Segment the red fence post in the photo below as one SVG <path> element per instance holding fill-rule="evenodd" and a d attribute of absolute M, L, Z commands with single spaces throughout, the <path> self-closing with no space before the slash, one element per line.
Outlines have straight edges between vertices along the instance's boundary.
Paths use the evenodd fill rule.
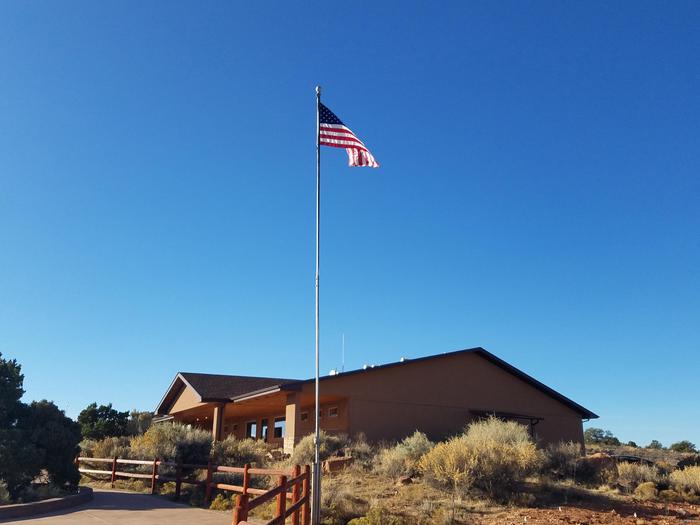
<path fill-rule="evenodd" d="M 311 525 L 310 504 L 310 480 L 311 474 L 309 465 L 305 465 L 304 470 L 305 477 L 304 478 L 302 488 L 303 496 L 305 503 L 303 504 L 302 521 L 302 525 Z"/>
<path fill-rule="evenodd" d="M 278 494 L 277 499 L 276 518 L 281 517 L 284 521 L 284 517 L 286 510 L 287 488 L 287 477 L 283 475 L 279 476 L 278 486 L 281 487 L 281 492 Z"/>
<path fill-rule="evenodd" d="M 248 519 L 248 506 L 249 496 L 246 494 L 236 495 L 236 505 L 234 508 L 233 521 L 233 525 L 239 525 L 239 523 Z"/>
<path fill-rule="evenodd" d="M 175 500 L 178 501 L 180 497 L 182 479 L 182 461 L 178 459 L 176 469 L 175 493 Z"/>
<path fill-rule="evenodd" d="M 207 466 L 206 486 L 205 491 L 205 497 L 204 501 L 207 505 L 210 503 L 212 487 L 211 488 L 212 480 L 212 463 L 209 459 Z"/>
<path fill-rule="evenodd" d="M 294 484 L 292 488 L 292 504 L 296 504 L 299 500 L 300 490 L 300 484 L 297 480 Z M 293 512 L 292 517 L 292 525 L 299 525 L 299 511 L 298 509 Z M 293 470 L 292 477 L 295 479 L 300 476 L 301 469 L 299 465 L 295 465 Z"/>
<path fill-rule="evenodd" d="M 156 480 L 158 473 L 158 458 L 154 458 L 152 469 L 151 484 L 151 495 L 155 495 L 157 486 L 156 484 Z"/>
<path fill-rule="evenodd" d="M 244 466 L 243 481 L 243 495 L 248 494 L 249 482 L 250 484 L 249 472 L 250 464 L 245 464 Z"/>
<path fill-rule="evenodd" d="M 117 461 L 118 457 L 116 455 L 113 459 L 112 465 L 111 480 L 111 488 L 115 488 L 116 475 Z"/>

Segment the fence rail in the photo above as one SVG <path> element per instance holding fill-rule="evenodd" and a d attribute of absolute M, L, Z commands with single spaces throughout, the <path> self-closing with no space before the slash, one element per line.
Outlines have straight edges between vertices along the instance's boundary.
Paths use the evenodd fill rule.
<path fill-rule="evenodd" d="M 120 458 L 95 458 L 78 456 L 75 461 L 80 473 L 93 477 L 102 475 L 109 476 L 112 488 L 118 478 L 151 479 L 150 491 L 152 495 L 158 492 L 158 483 L 175 482 L 175 500 L 180 499 L 181 484 L 204 485 L 205 491 L 204 504 L 208 505 L 211 500 L 213 490 L 229 491 L 237 494 L 233 514 L 233 525 L 245 525 L 249 512 L 263 504 L 276 499 L 275 517 L 266 525 L 284 525 L 290 516 L 292 525 L 310 525 L 310 468 L 307 464 L 303 469 L 297 464 L 290 472 L 285 470 L 252 468 L 247 464 L 242 467 L 214 465 L 210 462 L 206 465 L 177 463 L 162 461 L 156 458 L 152 460 L 139 460 Z M 265 476 L 278 479 L 275 488 L 265 490 L 250 486 L 251 476 Z M 236 485 L 214 481 L 213 477 L 215 473 L 241 474 L 243 479 L 243 485 Z M 117 469 L 119 465 L 134 466 L 151 466 L 151 474 Z M 175 476 L 170 476 L 159 473 L 160 467 L 168 467 L 175 470 Z M 111 463 L 109 470 L 96 469 L 91 463 Z M 197 470 L 206 472 L 206 480 L 198 480 L 196 474 Z M 84 468 L 84 463 L 94 468 Z M 287 500 L 292 500 L 288 507 Z"/>

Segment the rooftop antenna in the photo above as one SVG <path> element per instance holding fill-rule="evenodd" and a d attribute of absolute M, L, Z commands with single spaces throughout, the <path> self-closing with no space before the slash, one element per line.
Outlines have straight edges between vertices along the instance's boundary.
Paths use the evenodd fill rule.
<path fill-rule="evenodd" d="M 341 369 L 341 373 L 344 372 L 345 354 L 345 336 L 343 332 L 342 334 L 342 352 Z"/>

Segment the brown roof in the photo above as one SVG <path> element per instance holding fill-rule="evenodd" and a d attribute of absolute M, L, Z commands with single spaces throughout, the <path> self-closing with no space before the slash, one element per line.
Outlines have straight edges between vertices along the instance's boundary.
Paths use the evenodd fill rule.
<path fill-rule="evenodd" d="M 589 419 L 594 419 L 599 417 L 598 415 L 589 410 L 549 387 L 540 382 L 481 347 L 466 349 L 399 361 L 382 365 L 371 366 L 365 369 L 361 369 L 330 376 L 326 376 L 319 378 L 323 381 L 332 380 L 340 376 L 371 372 L 393 367 L 404 366 L 408 363 L 418 363 L 460 354 L 472 353 L 481 357 L 530 385 L 538 390 L 562 403 L 580 414 L 582 418 Z M 300 384 L 314 382 L 313 378 L 296 383 L 284 385 L 284 388 L 292 388 L 296 387 Z"/>
<path fill-rule="evenodd" d="M 311 382 L 315 379 L 301 380 L 244 376 L 193 373 L 182 372 L 178 374 L 156 409 L 156 414 L 167 414 L 172 404 L 185 386 L 190 385 L 200 397 L 202 402 L 213 401 L 225 401 L 262 391 L 274 390 L 278 388 L 285 390 L 296 390 L 302 384 Z M 408 363 L 416 363 L 466 353 L 476 354 L 549 396 L 557 400 L 580 414 L 582 418 L 593 419 L 599 416 L 480 347 L 468 349 L 400 361 L 342 373 L 338 375 L 320 377 L 322 381 L 332 380 L 338 377 L 381 370 L 389 367 L 404 366 Z"/>
<path fill-rule="evenodd" d="M 291 379 L 243 376 L 181 372 L 180 376 L 201 396 L 203 401 L 212 401 L 216 400 L 227 401 L 240 395 L 296 381 Z"/>
<path fill-rule="evenodd" d="M 177 374 L 166 393 L 158 405 L 155 412 L 158 416 L 167 414 L 180 393 L 186 386 L 190 386 L 199 397 L 201 402 L 225 402 L 242 395 L 247 394 L 261 390 L 265 390 L 298 381 L 291 379 L 245 376 L 211 374 L 182 372 Z"/>

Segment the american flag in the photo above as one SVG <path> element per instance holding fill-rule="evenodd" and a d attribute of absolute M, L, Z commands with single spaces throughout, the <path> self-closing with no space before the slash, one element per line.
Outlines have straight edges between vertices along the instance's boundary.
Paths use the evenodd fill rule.
<path fill-rule="evenodd" d="M 379 165 L 371 153 L 359 138 L 330 110 L 326 106 L 319 102 L 319 144 L 327 146 L 341 148 L 345 148 L 349 159 L 349 166 L 367 166 L 375 168 L 379 167 Z"/>

